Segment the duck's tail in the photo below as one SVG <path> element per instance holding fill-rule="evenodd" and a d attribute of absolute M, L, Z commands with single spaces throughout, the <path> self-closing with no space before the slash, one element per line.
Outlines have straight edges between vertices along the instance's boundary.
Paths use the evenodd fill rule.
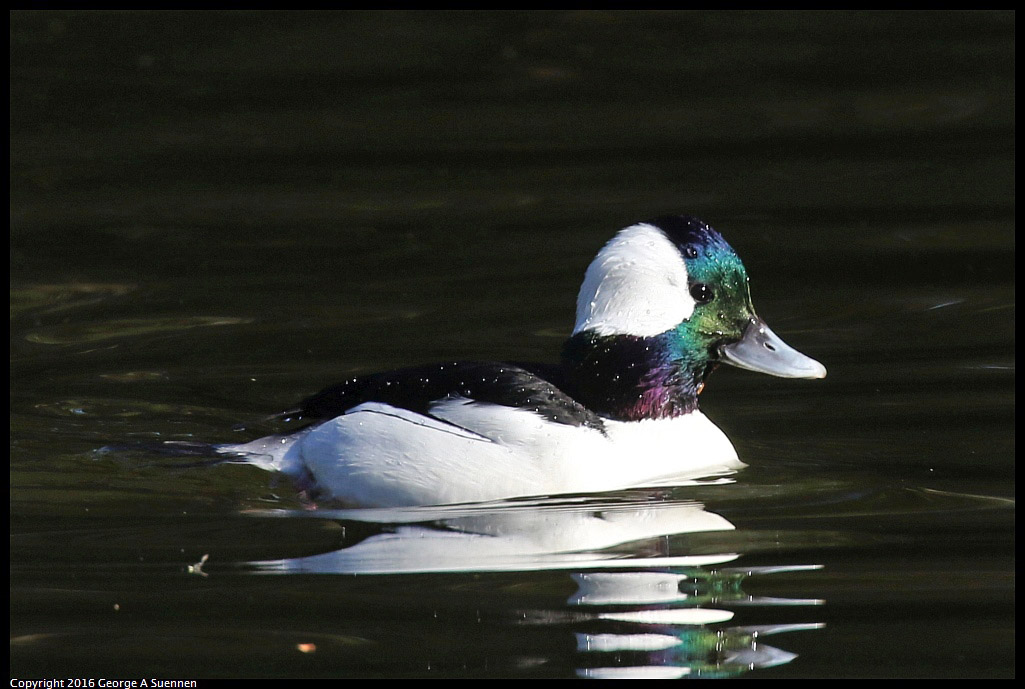
<path fill-rule="evenodd" d="M 302 465 L 298 442 L 304 434 L 300 433 L 286 435 L 270 435 L 246 443 L 236 444 L 221 444 L 212 446 L 217 454 L 222 457 L 222 461 L 231 461 L 252 464 L 266 470 L 280 473 L 294 477 L 302 475 Z"/>
<path fill-rule="evenodd" d="M 103 446 L 93 451 L 94 457 L 102 457 L 114 455 L 137 454 L 155 455 L 167 458 L 195 458 L 193 462 L 173 461 L 173 468 L 187 468 L 212 466 L 237 460 L 225 456 L 218 451 L 218 445 L 200 442 L 184 441 L 136 441 L 138 442 L 122 443 Z"/>
<path fill-rule="evenodd" d="M 215 444 L 192 441 L 143 442 L 105 446 L 95 451 L 96 456 L 132 452 L 140 452 L 178 458 L 192 457 L 197 461 L 190 463 L 175 462 L 174 466 L 179 468 L 188 467 L 214 466 L 226 463 L 242 463 L 251 464 L 266 470 L 297 477 L 303 473 L 297 443 L 302 434 L 288 435 L 271 435 L 241 444 L 225 443 Z"/>

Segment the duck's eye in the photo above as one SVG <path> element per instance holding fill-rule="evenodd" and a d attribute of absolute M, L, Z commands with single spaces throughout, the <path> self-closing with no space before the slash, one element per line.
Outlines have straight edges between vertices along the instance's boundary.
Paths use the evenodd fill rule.
<path fill-rule="evenodd" d="M 690 287 L 690 293 L 693 299 L 699 304 L 706 304 L 714 299 L 714 292 L 706 283 L 696 283 Z"/>

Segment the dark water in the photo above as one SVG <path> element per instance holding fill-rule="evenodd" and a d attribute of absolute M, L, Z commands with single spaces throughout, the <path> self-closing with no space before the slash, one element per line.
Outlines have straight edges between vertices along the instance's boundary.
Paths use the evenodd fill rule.
<path fill-rule="evenodd" d="M 1009 676 L 1014 674 L 1014 15 L 1003 13 L 91 13 L 24 12 L 11 15 L 11 677 L 398 676 Z M 106 444 L 168 440 L 234 441 L 259 435 L 263 417 L 346 375 L 442 359 L 553 360 L 571 326 L 577 286 L 593 253 L 618 227 L 668 212 L 693 212 L 723 232 L 747 264 L 758 312 L 792 345 L 827 364 L 830 376 L 822 382 L 787 381 L 736 370 L 716 372 L 702 398 L 703 411 L 725 429 L 750 467 L 725 483 L 454 509 L 337 512 L 304 510 L 294 489 L 253 468 L 143 452 L 95 453 Z"/>

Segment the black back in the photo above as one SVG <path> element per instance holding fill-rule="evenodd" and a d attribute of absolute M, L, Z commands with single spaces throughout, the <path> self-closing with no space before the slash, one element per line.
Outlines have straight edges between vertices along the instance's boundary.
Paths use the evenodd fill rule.
<path fill-rule="evenodd" d="M 529 410 L 551 422 L 573 426 L 583 426 L 603 431 L 603 419 L 569 396 L 556 385 L 559 367 L 536 364 L 453 362 L 408 368 L 356 377 L 329 387 L 304 400 L 294 409 L 284 412 L 280 416 L 297 417 L 308 421 L 334 418 L 364 402 L 379 402 L 429 416 L 431 403 L 451 397 L 464 397 L 476 403 L 487 403 Z M 557 378 L 554 383 L 548 377 Z"/>

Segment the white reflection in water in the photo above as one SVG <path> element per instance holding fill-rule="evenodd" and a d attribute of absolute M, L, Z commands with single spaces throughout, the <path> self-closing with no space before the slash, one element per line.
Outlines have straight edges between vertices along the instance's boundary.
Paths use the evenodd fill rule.
<path fill-rule="evenodd" d="M 695 566 L 724 563 L 739 557 L 736 553 L 700 555 L 652 555 L 650 540 L 691 533 L 731 530 L 735 527 L 721 516 L 706 511 L 701 504 L 690 502 L 625 504 L 611 502 L 585 505 L 569 503 L 518 505 L 513 507 L 395 510 L 350 510 L 315 513 L 319 516 L 388 524 L 388 528 L 348 547 L 319 555 L 253 563 L 263 573 L 290 573 L 396 574 L 400 573 L 530 571 L 552 569 L 578 569 L 642 567 Z M 647 542 L 648 550 L 604 552 L 621 544 Z"/>

